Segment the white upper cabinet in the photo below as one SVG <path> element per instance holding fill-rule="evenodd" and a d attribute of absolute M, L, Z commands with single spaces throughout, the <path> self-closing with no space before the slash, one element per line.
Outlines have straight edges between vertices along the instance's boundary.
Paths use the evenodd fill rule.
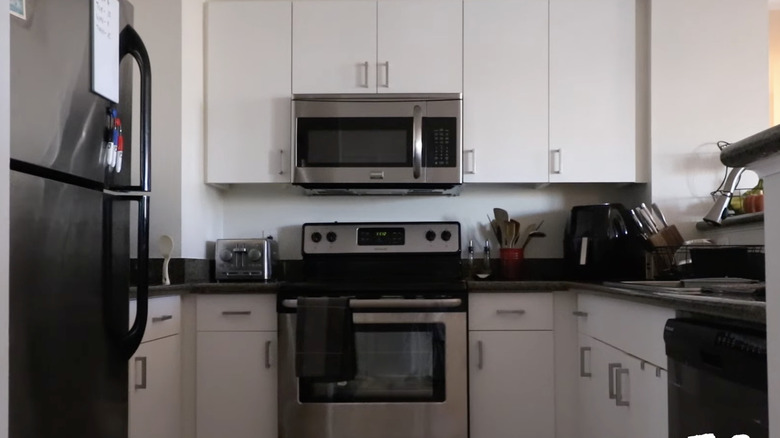
<path fill-rule="evenodd" d="M 293 3 L 293 94 L 318 93 L 372 93 L 376 91 L 376 58 L 377 6 L 375 2 L 365 1 L 302 1 Z"/>
<path fill-rule="evenodd" d="M 381 0 L 378 2 L 377 67 L 377 91 L 381 93 L 445 93 L 460 92 L 463 86 L 462 77 L 463 53 L 463 7 L 461 1 L 445 0 L 415 1 Z"/>
<path fill-rule="evenodd" d="M 293 3 L 293 94 L 320 93 L 419 93 L 460 92 L 462 88 L 462 3 L 455 0 L 436 0 L 428 1 L 398 0 L 386 1 L 337 0 L 333 1 L 299 1 Z"/>
<path fill-rule="evenodd" d="M 550 0 L 550 62 L 550 106 L 550 182 L 634 182 L 638 180 L 637 163 L 637 31 L 636 0 Z"/>
<path fill-rule="evenodd" d="M 206 3 L 207 36 L 206 41 L 206 78 L 207 160 L 206 179 L 208 183 L 249 183 L 290 182 L 290 161 L 291 21 L 291 1 L 226 1 Z"/>
<path fill-rule="evenodd" d="M 515 182 L 538 183 L 548 182 L 548 0 L 464 0 L 464 176 L 466 182 Z"/>

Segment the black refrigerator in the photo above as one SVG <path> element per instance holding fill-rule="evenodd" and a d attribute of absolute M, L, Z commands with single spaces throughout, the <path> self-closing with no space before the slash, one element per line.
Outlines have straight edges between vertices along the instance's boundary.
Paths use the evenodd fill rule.
<path fill-rule="evenodd" d="M 9 430 L 11 438 L 79 437 L 84 438 L 126 437 L 128 428 L 128 360 L 141 342 L 146 322 L 150 171 L 151 76 L 148 53 L 132 25 L 133 5 L 123 0 L 12 0 L 18 11 L 10 17 L 11 133 L 10 188 L 10 387 Z M 93 91 L 94 69 L 117 70 L 119 81 L 111 100 Z M 114 56 L 95 55 L 95 29 L 106 33 L 101 41 L 119 45 L 106 51 Z M 128 299 L 137 294 L 137 320 L 128 322 Z M 141 102 L 133 116 L 133 74 L 138 76 L 141 84 L 135 92 Z M 93 27 L 98 21 L 108 19 L 106 28 Z M 133 148 L 134 123 L 138 145 Z"/>

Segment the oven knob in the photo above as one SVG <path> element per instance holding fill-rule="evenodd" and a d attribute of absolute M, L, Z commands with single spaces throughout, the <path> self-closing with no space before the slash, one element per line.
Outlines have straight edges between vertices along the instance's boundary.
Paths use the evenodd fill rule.
<path fill-rule="evenodd" d="M 316 243 L 318 243 L 321 241 L 322 237 L 321 233 L 317 232 L 315 232 L 311 234 L 311 240 Z"/>
<path fill-rule="evenodd" d="M 255 248 L 249 251 L 248 254 L 249 259 L 253 262 L 257 262 L 261 260 L 262 256 L 262 255 L 261 251 Z"/>
<path fill-rule="evenodd" d="M 434 231 L 430 230 L 428 231 L 427 231 L 425 236 L 428 241 L 432 241 L 436 238 L 436 234 Z"/>
<path fill-rule="evenodd" d="M 225 249 L 220 252 L 220 259 L 225 262 L 229 262 L 232 258 L 233 256 L 233 252 L 229 250 Z"/>
<path fill-rule="evenodd" d="M 444 231 L 442 231 L 441 236 L 442 240 L 447 241 L 448 241 L 451 239 L 452 235 L 450 231 L 446 230 Z"/>
<path fill-rule="evenodd" d="M 329 242 L 335 242 L 337 238 L 337 234 L 336 233 L 331 231 L 326 234 L 326 238 L 328 241 Z"/>

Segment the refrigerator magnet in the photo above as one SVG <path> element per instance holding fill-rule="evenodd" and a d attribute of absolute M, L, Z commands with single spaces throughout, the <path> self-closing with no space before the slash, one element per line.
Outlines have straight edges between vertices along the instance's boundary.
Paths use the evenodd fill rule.
<path fill-rule="evenodd" d="M 26 20 L 26 0 L 10 0 L 10 14 L 20 18 Z"/>

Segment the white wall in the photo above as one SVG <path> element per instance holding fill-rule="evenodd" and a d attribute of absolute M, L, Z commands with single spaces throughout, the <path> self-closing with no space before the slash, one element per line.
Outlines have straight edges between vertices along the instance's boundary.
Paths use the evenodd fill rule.
<path fill-rule="evenodd" d="M 619 187 L 614 185 L 551 185 L 542 189 L 496 184 L 467 185 L 459 197 L 382 197 L 376 196 L 354 197 L 305 197 L 298 188 L 276 184 L 250 186 L 236 186 L 225 194 L 224 237 L 260 237 L 264 233 L 278 239 L 280 244 L 280 256 L 284 259 L 300 259 L 301 235 L 300 227 L 304 222 L 355 221 L 431 221 L 447 220 L 461 221 L 465 249 L 468 239 L 474 239 L 477 254 L 481 253 L 481 243 L 487 236 L 487 215 L 493 216 L 492 209 L 496 207 L 504 208 L 524 226 L 532 222 L 545 221 L 542 230 L 548 233 L 547 237 L 528 246 L 527 258 L 559 258 L 563 256 L 562 242 L 565 223 L 572 206 L 605 202 L 621 202 L 632 205 L 637 203 L 644 192 L 644 185 Z"/>
<path fill-rule="evenodd" d="M 9 242 L 9 170 L 8 166 L 10 149 L 9 140 L 9 119 L 10 115 L 9 106 L 9 13 L 0 13 L 0 163 L 4 163 L 0 167 L 0 262 L 0 316 L 0 438 L 8 437 L 8 336 L 9 330 L 8 311 L 9 291 L 8 286 L 9 252 L 8 248 Z"/>
<path fill-rule="evenodd" d="M 651 22 L 651 133 L 652 155 L 652 197 L 666 212 L 669 219 L 679 224 L 684 236 L 695 236 L 694 224 L 705 215 L 713 203 L 709 193 L 717 188 L 723 176 L 724 167 L 719 160 L 719 151 L 714 144 L 720 140 L 734 142 L 767 128 L 769 124 L 768 49 L 767 0 L 653 0 Z M 755 185 L 755 179 L 744 178 L 743 186 Z"/>
<path fill-rule="evenodd" d="M 133 0 L 135 8 L 134 26 L 143 39 L 149 53 L 152 72 L 152 198 L 150 209 L 151 220 L 150 227 L 150 257 L 159 257 L 158 240 L 161 235 L 168 234 L 176 241 L 173 256 L 178 258 L 181 253 L 181 145 L 182 113 L 181 109 L 182 89 L 182 74 L 181 40 L 176 36 L 181 34 L 182 18 L 179 1 Z"/>
<path fill-rule="evenodd" d="M 182 82 L 181 169 L 182 225 L 181 256 L 188 258 L 204 258 L 208 257 L 206 243 L 222 236 L 222 208 L 221 193 L 215 189 L 205 185 L 205 167 L 204 68 L 203 60 L 204 56 L 204 0 L 182 0 L 182 41 L 187 43 L 182 45 Z"/>
<path fill-rule="evenodd" d="M 150 257 L 159 257 L 158 237 L 166 233 L 176 241 L 172 257 L 195 258 L 207 258 L 207 241 L 212 241 L 220 236 L 222 226 L 220 193 L 204 184 L 204 148 L 203 21 L 203 0 L 182 0 L 161 2 L 157 0 L 133 0 L 135 7 L 135 26 L 142 37 L 150 54 L 153 78 L 153 106 L 152 193 L 150 239 Z"/>

